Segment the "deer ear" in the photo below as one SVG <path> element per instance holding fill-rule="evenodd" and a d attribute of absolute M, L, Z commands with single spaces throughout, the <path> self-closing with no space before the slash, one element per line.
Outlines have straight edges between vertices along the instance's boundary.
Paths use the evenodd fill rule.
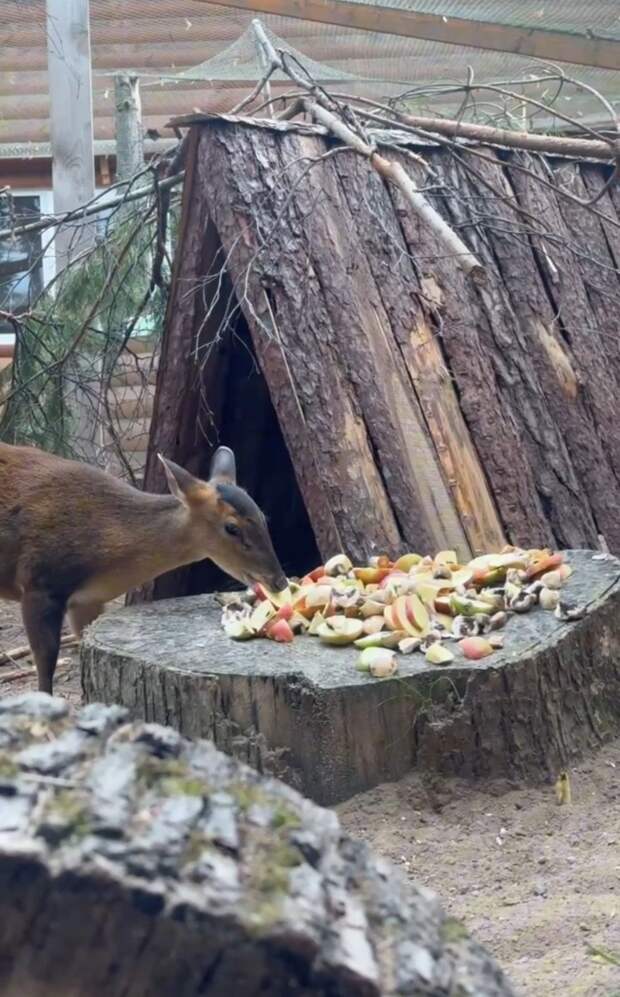
<path fill-rule="evenodd" d="M 168 460 L 158 453 L 158 457 L 164 468 L 169 489 L 174 496 L 182 501 L 186 501 L 190 498 L 192 493 L 204 486 L 200 480 L 195 477 L 189 472 L 173 462 Z"/>
<path fill-rule="evenodd" d="M 212 459 L 210 467 L 210 479 L 219 478 L 228 480 L 232 483 L 236 483 L 236 463 L 234 453 L 230 448 L 222 446 L 217 449 Z"/>

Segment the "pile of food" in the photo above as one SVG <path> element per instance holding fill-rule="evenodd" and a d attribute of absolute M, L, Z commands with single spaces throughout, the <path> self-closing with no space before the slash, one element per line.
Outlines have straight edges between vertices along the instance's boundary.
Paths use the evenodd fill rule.
<path fill-rule="evenodd" d="M 340 553 L 299 580 L 291 580 L 286 591 L 274 595 L 258 584 L 244 593 L 227 597 L 221 620 L 226 634 L 237 641 L 261 637 L 281 642 L 292 642 L 298 633 L 313 636 L 325 645 L 354 645 L 361 651 L 356 667 L 379 678 L 393 674 L 397 668 L 397 654 L 420 653 L 433 665 L 448 665 L 456 658 L 449 644 L 456 642 L 465 658 L 479 660 L 504 645 L 501 631 L 510 615 L 525 613 L 538 606 L 564 620 L 574 618 L 577 610 L 561 599 L 561 588 L 572 572 L 562 553 L 544 549 L 523 550 L 507 546 L 501 553 L 478 556 L 465 565 L 459 563 L 455 551 L 441 551 L 433 558 L 411 553 L 392 561 L 386 556 L 372 557 L 366 566 L 355 567 L 347 556 Z"/>

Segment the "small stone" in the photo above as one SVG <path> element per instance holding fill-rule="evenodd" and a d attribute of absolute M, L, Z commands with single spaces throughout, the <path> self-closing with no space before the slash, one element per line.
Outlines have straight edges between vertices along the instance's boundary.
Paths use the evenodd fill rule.
<path fill-rule="evenodd" d="M 133 739 L 137 743 L 144 744 L 150 749 L 151 753 L 159 757 L 176 756 L 180 753 L 183 743 L 183 738 L 178 732 L 170 728 L 157 724 L 146 723 L 141 725 Z"/>
<path fill-rule="evenodd" d="M 87 752 L 86 735 L 74 729 L 67 732 L 53 741 L 33 745 L 20 752 L 16 757 L 16 761 L 20 767 L 46 774 L 58 774 L 75 762 L 83 758 Z"/>
<path fill-rule="evenodd" d="M 77 728 L 93 735 L 104 734 L 120 724 L 128 715 L 128 710 L 124 707 L 117 705 L 106 705 L 98 703 L 90 703 L 79 712 L 76 723 Z"/>
<path fill-rule="evenodd" d="M 237 851 L 240 845 L 236 813 L 236 806 L 233 797 L 226 793 L 214 793 L 209 800 L 209 809 L 207 817 L 202 827 L 205 836 L 221 847 L 233 852 Z"/>
<path fill-rule="evenodd" d="M 317 867 L 321 856 L 321 845 L 319 837 L 311 831 L 307 830 L 296 830 L 291 836 L 291 843 L 295 845 L 300 851 L 308 863 L 315 868 Z"/>
<path fill-rule="evenodd" d="M 0 699 L 0 715 L 5 714 L 27 716 L 53 720 L 65 717 L 68 713 L 68 703 L 59 697 L 54 697 L 42 692 L 25 693 Z"/>
<path fill-rule="evenodd" d="M 33 801 L 30 796 L 16 794 L 9 797 L 3 796 L 0 808 L 0 833 L 14 832 L 26 833 L 29 824 Z"/>

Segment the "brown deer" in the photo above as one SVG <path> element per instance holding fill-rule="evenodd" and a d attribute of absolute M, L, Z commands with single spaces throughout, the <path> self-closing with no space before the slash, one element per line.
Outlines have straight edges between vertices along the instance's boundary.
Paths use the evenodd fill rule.
<path fill-rule="evenodd" d="M 213 456 L 209 480 L 204 482 L 160 455 L 171 495 L 146 494 L 92 466 L 58 457 L 34 448 L 0 444 L 0 598 L 19 601 L 29 643 L 37 666 L 39 690 L 51 693 L 65 612 L 76 638 L 102 612 L 105 603 L 174 568 L 208 558 L 244 585 L 259 582 L 276 592 L 288 584 L 272 545 L 265 517 L 249 495 L 236 484 L 235 456 L 231 450 L 221 446 Z"/>

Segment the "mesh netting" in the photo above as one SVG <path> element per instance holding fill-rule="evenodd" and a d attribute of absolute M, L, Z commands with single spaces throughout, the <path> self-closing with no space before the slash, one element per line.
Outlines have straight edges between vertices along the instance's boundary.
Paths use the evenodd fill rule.
<path fill-rule="evenodd" d="M 252 25 L 250 25 L 237 40 L 215 56 L 187 70 L 167 76 L 163 73 L 157 74 L 160 80 L 175 80 L 199 83 L 232 80 L 246 80 L 252 84 L 262 77 L 264 69 L 260 48 Z M 290 54 L 306 71 L 314 80 L 326 82 L 353 80 L 358 78 L 355 74 L 331 67 L 307 56 L 284 40 L 277 37 L 269 28 L 265 28 L 265 33 L 274 46 Z M 275 71 L 271 78 L 272 82 L 282 82 L 288 79 L 281 71 Z"/>
<path fill-rule="evenodd" d="M 255 14 L 194 0 L 90 0 L 91 36 L 96 139 L 101 143 L 114 139 L 113 75 L 120 70 L 134 70 L 143 80 L 143 111 L 146 128 L 161 131 L 171 117 L 195 110 L 226 111 L 233 107 L 263 74 L 251 24 Z M 447 92 L 448 85 L 464 83 L 470 66 L 477 82 L 529 80 L 523 91 L 570 114 L 579 123 L 607 124 L 611 116 L 592 93 L 549 78 L 558 71 L 579 80 L 601 93 L 616 111 L 620 106 L 620 71 L 565 64 L 554 66 L 527 56 L 366 31 L 272 15 L 260 15 L 261 22 L 277 46 L 293 52 L 319 82 L 346 84 L 339 88 L 381 100 L 409 88 L 414 108 L 421 113 L 451 116 L 461 107 L 462 93 Z M 0 144 L 49 141 L 45 0 L 0 0 Z M 380 6 L 438 15 L 447 20 L 455 17 L 532 29 L 560 30 L 583 40 L 595 36 L 620 41 L 620 4 L 614 0 L 499 0 L 382 0 Z M 519 108 L 480 94 L 465 110 L 466 118 L 512 125 L 511 115 L 520 115 Z M 555 127 L 553 116 L 538 113 L 515 122 L 520 126 L 545 129 Z"/>
<path fill-rule="evenodd" d="M 450 84 L 463 84 L 470 66 L 478 83 L 531 79 L 519 91 L 556 106 L 581 122 L 604 122 L 610 118 L 595 96 L 579 88 L 551 79 L 558 72 L 577 79 L 603 94 L 614 107 L 620 105 L 620 72 L 565 64 L 551 65 L 526 56 L 340 27 L 271 15 L 260 15 L 260 19 L 274 45 L 294 54 L 319 82 L 343 81 L 350 92 L 380 98 L 390 98 L 406 89 L 411 89 L 410 103 L 419 112 L 451 116 L 462 103 L 462 94 L 444 92 Z M 136 18 L 157 15 L 170 31 L 174 69 L 134 66 L 142 74 L 146 90 L 181 85 L 193 93 L 186 109 L 225 110 L 235 103 L 243 84 L 255 83 L 263 73 L 252 25 L 255 15 L 200 2 L 134 0 L 123 7 Z M 516 26 L 566 31 L 578 35 L 620 38 L 620 11 L 617 0 L 599 0 L 592 4 L 563 0 L 529 2 L 497 0 L 382 0 L 381 6 Z M 544 129 L 554 128 L 554 116 L 538 112 L 512 123 L 505 103 L 478 98 L 466 109 L 465 118 Z M 114 5 L 108 0 L 90 0 L 93 18 L 114 19 Z M 192 62 L 192 54 L 197 51 L 195 37 L 204 56 Z M 151 50 L 152 62 L 160 54 Z M 182 68 L 177 61 L 182 58 L 187 62 Z"/>

